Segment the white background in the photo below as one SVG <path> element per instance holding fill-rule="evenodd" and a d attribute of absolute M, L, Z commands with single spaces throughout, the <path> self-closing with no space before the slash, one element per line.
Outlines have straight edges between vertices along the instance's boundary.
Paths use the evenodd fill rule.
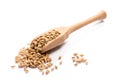
<path fill-rule="evenodd" d="M 120 24 L 119 20 L 120 16 L 120 8 L 119 10 L 120 5 L 118 0 L 0 0 L 0 80 L 69 80 L 104 80 L 120 80 Z M 62 26 L 68 26 L 76 23 L 82 21 L 82 20 L 87 18 L 100 11 L 101 9 L 105 10 L 107 13 L 107 17 L 104 21 L 104 23 L 102 23 L 96 22 L 82 28 L 71 34 L 62 47 L 52 53 L 51 55 L 53 58 L 54 64 L 58 64 L 57 58 L 60 54 L 61 55 L 63 56 L 62 61 L 63 61 L 63 65 L 59 66 L 57 70 L 53 72 L 46 76 L 42 76 L 40 72 L 37 70 L 30 70 L 28 74 L 25 74 L 22 69 L 11 69 L 10 65 L 14 65 L 14 59 L 20 49 L 25 46 L 36 36 L 52 28 Z M 77 67 L 74 67 L 71 60 L 71 57 L 74 52 L 83 53 L 88 60 L 88 65 L 81 64 Z"/>

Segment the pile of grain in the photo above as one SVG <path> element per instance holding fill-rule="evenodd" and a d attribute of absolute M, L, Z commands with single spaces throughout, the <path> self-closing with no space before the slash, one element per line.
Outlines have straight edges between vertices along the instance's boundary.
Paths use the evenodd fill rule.
<path fill-rule="evenodd" d="M 38 53 L 36 53 L 34 49 L 28 48 L 24 48 L 20 50 L 18 55 L 15 57 L 15 61 L 18 65 L 19 68 L 24 68 L 25 72 L 26 72 L 28 67 L 31 68 L 37 68 L 41 71 L 44 71 L 42 70 L 50 68 L 53 64 L 52 65 L 52 60 L 47 53 L 42 54 Z"/>
<path fill-rule="evenodd" d="M 15 62 L 17 63 L 19 68 L 24 68 L 24 70 L 27 74 L 28 73 L 28 69 L 26 68 L 37 68 L 43 73 L 41 74 L 45 73 L 47 75 L 50 71 L 47 69 L 52 68 L 51 70 L 53 71 L 53 69 L 57 69 L 57 67 L 55 64 L 53 68 L 52 65 L 53 67 L 52 59 L 52 57 L 51 59 L 48 53 L 41 53 L 41 49 L 48 43 L 52 40 L 59 36 L 60 34 L 58 31 L 54 30 L 51 31 L 45 34 L 34 39 L 31 43 L 29 47 L 20 49 L 19 53 L 18 54 L 15 58 Z"/>
<path fill-rule="evenodd" d="M 53 40 L 61 34 L 58 31 L 54 30 L 51 31 L 41 36 L 36 37 L 38 38 L 33 39 L 29 46 L 21 49 L 20 50 L 18 54 L 15 58 L 15 62 L 17 63 L 19 68 L 23 68 L 26 73 L 30 72 L 28 70 L 28 68 L 37 68 L 42 74 L 43 75 L 47 75 L 51 72 L 58 69 L 58 66 L 53 64 L 52 59 L 49 55 L 49 53 L 45 52 L 47 53 L 41 53 L 42 48 L 52 40 Z M 80 63 L 85 63 L 86 65 L 88 64 L 87 60 L 83 57 L 84 55 L 82 54 L 74 53 L 72 57 L 72 60 L 75 66 L 76 66 Z M 62 56 L 60 56 L 58 57 L 59 63 L 59 65 L 62 65 L 62 59 L 61 61 Z M 10 66 L 13 68 L 16 66 Z"/>
<path fill-rule="evenodd" d="M 30 45 L 30 47 L 36 51 L 37 52 L 41 52 L 42 48 L 51 41 L 53 40 L 61 34 L 57 31 L 55 30 L 53 30 L 41 36 L 39 36 L 32 41 Z"/>
<path fill-rule="evenodd" d="M 76 66 L 81 63 L 86 63 L 84 64 L 88 65 L 87 59 L 84 58 L 84 54 L 82 54 L 74 53 L 72 57 L 72 60 L 74 64 L 74 66 Z"/>

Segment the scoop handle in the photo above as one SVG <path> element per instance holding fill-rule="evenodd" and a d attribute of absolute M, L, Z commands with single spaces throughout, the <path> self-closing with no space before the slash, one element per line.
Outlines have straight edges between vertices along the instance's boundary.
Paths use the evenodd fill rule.
<path fill-rule="evenodd" d="M 107 15 L 105 11 L 103 10 L 102 9 L 99 13 L 91 17 L 90 17 L 87 19 L 81 22 L 69 27 L 69 31 L 68 29 L 69 34 L 73 32 L 86 25 L 88 25 L 88 24 L 98 20 L 102 20 L 102 19 L 106 18 Z"/>

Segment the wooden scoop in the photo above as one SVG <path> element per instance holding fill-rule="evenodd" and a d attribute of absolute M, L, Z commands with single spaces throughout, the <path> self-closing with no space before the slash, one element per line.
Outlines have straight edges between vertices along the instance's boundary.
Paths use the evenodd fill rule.
<path fill-rule="evenodd" d="M 103 11 L 101 11 L 97 14 L 81 22 L 69 27 L 61 27 L 53 29 L 54 30 L 58 31 L 60 34 L 59 36 L 58 36 L 54 39 L 50 41 L 44 46 L 41 48 L 41 52 L 43 53 L 56 47 L 62 44 L 69 35 L 70 34 L 75 31 L 84 26 L 95 21 L 104 19 L 105 17 L 106 19 L 106 12 L 102 10 Z M 43 35 L 47 33 L 48 32 L 44 33 Z M 53 31 L 51 30 L 47 32 Z"/>

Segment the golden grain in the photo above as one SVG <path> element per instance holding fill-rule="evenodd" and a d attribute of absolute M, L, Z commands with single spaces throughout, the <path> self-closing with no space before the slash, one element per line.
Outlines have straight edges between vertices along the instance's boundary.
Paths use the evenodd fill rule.
<path fill-rule="evenodd" d="M 88 65 L 88 62 L 85 62 L 86 65 Z"/>
<path fill-rule="evenodd" d="M 80 54 L 81 57 L 85 56 L 83 55 L 85 54 Z"/>
<path fill-rule="evenodd" d="M 81 63 L 86 63 L 84 64 L 88 65 L 87 59 L 84 58 L 84 54 L 82 54 L 74 53 L 72 57 L 72 61 L 74 62 L 74 66 L 76 66 Z"/>
<path fill-rule="evenodd" d="M 51 68 L 51 71 L 54 71 L 54 68 Z"/>
<path fill-rule="evenodd" d="M 42 47 L 43 47 L 52 40 L 59 36 L 60 34 L 58 31 L 54 30 L 51 31 L 47 33 L 42 36 L 38 36 L 38 37 L 32 40 L 32 41 L 28 47 L 23 47 L 25 48 L 20 49 L 18 54 L 15 58 L 15 62 L 17 63 L 19 68 L 24 68 L 24 70 L 27 74 L 28 71 L 27 69 L 28 67 L 31 68 L 37 68 L 41 71 L 45 70 L 51 67 L 53 65 L 52 60 L 49 56 L 49 54 L 47 53 L 41 53 Z M 48 74 L 49 71 L 47 70 L 46 73 Z"/>
<path fill-rule="evenodd" d="M 76 64 L 75 62 L 74 66 L 78 66 L 77 62 Z"/>
<path fill-rule="evenodd" d="M 77 53 L 72 54 L 75 56 L 76 56 L 79 54 Z"/>
<path fill-rule="evenodd" d="M 51 31 L 47 33 L 42 36 L 39 36 L 32 41 L 30 45 L 30 46 L 32 49 L 36 49 L 37 52 L 41 52 L 41 49 L 48 43 L 52 40 L 59 36 L 60 34 L 58 31 L 54 30 Z"/>
<path fill-rule="evenodd" d="M 42 72 L 42 75 L 44 75 L 44 72 Z"/>
<path fill-rule="evenodd" d="M 55 65 L 55 69 L 58 69 L 57 65 Z"/>
<path fill-rule="evenodd" d="M 46 70 L 45 74 L 47 75 L 51 72 L 49 70 Z"/>
<path fill-rule="evenodd" d="M 17 66 L 12 65 L 14 66 L 11 66 L 12 70 L 13 69 Z"/>
<path fill-rule="evenodd" d="M 60 66 L 62 63 L 62 61 L 60 61 L 59 64 Z"/>
<path fill-rule="evenodd" d="M 27 73 L 29 72 L 29 69 L 28 71 L 26 67 L 24 67 L 24 72 Z"/>
<path fill-rule="evenodd" d="M 58 60 L 61 60 L 62 56 L 60 56 L 59 55 Z"/>

